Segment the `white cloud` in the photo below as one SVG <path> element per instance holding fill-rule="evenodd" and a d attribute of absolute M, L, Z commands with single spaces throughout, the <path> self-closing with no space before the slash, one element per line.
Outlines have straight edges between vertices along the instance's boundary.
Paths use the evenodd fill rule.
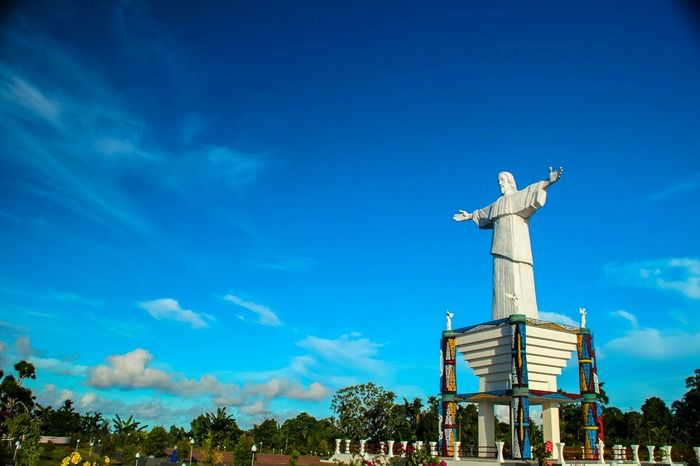
<path fill-rule="evenodd" d="M 30 362 L 38 369 L 57 374 L 75 376 L 83 376 L 87 374 L 88 367 L 87 366 L 75 364 L 69 361 L 53 358 L 30 357 Z"/>
<path fill-rule="evenodd" d="M 338 367 L 363 371 L 371 375 L 385 375 L 389 369 L 385 363 L 375 357 L 382 345 L 362 337 L 357 331 L 349 334 L 345 334 L 334 340 L 312 336 L 308 336 L 296 344 L 308 350 L 315 359 L 323 361 L 324 367 Z"/>
<path fill-rule="evenodd" d="M 176 300 L 169 298 L 163 298 L 139 303 L 139 307 L 147 311 L 154 318 L 160 320 L 173 320 L 187 323 L 193 328 L 199 329 L 209 327 L 205 319 L 212 319 L 212 317 L 205 314 L 198 313 L 182 308 Z"/>
<path fill-rule="evenodd" d="M 620 310 L 612 312 L 612 315 L 623 318 L 624 319 L 628 321 L 634 329 L 638 329 L 639 326 L 638 323 L 637 317 L 633 314 L 627 311 L 623 310 Z"/>
<path fill-rule="evenodd" d="M 4 341 L 0 341 L 0 370 L 4 369 L 7 362 L 7 345 Z"/>
<path fill-rule="evenodd" d="M 259 400 L 251 404 L 242 407 L 238 410 L 249 416 L 253 416 L 264 415 L 268 414 L 269 412 L 268 404 L 262 401 L 263 400 Z"/>
<path fill-rule="evenodd" d="M 219 404 L 242 406 L 248 405 L 256 399 L 270 400 L 280 398 L 309 401 L 323 399 L 328 395 L 328 391 L 320 382 L 315 382 L 306 387 L 295 381 L 287 378 L 273 378 L 261 383 L 249 384 L 242 388 L 238 385 L 222 382 L 212 375 L 206 374 L 199 379 L 189 379 L 180 374 L 149 367 L 153 359 L 153 354 L 143 349 L 137 349 L 122 355 L 112 355 L 107 358 L 107 364 L 99 365 L 88 370 L 88 385 L 97 388 L 117 388 L 129 390 L 150 389 L 170 394 L 189 397 L 210 396 Z"/>
<path fill-rule="evenodd" d="M 662 190 L 651 195 L 651 199 L 655 201 L 660 201 L 677 194 L 689 191 L 697 190 L 700 186 L 700 173 L 696 173 L 684 180 L 679 181 L 672 185 Z"/>
<path fill-rule="evenodd" d="M 668 361 L 680 358 L 695 358 L 700 357 L 700 333 L 693 333 L 678 331 L 662 331 L 652 328 L 637 328 L 626 332 L 623 336 L 614 339 L 606 343 L 604 347 L 608 356 L 615 352 L 643 359 L 659 361 Z"/>
<path fill-rule="evenodd" d="M 241 298 L 233 294 L 228 294 L 223 297 L 223 299 L 256 314 L 258 318 L 257 323 L 268 326 L 280 326 L 282 323 L 276 314 L 269 308 L 263 305 L 241 299 Z"/>
<path fill-rule="evenodd" d="M 65 401 L 74 399 L 74 392 L 67 389 L 59 389 L 53 384 L 45 384 L 42 390 L 35 392 L 39 403 L 46 406 L 59 406 Z"/>
<path fill-rule="evenodd" d="M 622 283 L 629 285 L 646 287 L 677 292 L 691 299 L 700 299 L 700 258 L 668 258 L 664 259 L 637 262 L 625 264 L 609 264 L 604 267 L 604 272 L 609 276 L 618 280 Z"/>
<path fill-rule="evenodd" d="M 87 409 L 91 407 L 91 405 L 95 404 L 98 399 L 98 398 L 97 394 L 93 392 L 88 392 L 90 393 L 83 394 L 80 398 L 79 402 L 79 406 L 84 409 Z"/>
<path fill-rule="evenodd" d="M 19 357 L 25 359 L 29 357 L 33 353 L 30 338 L 26 336 L 23 336 L 16 339 L 15 344 L 16 349 Z"/>
<path fill-rule="evenodd" d="M 568 316 L 563 314 L 552 312 L 540 311 L 539 314 L 540 319 L 547 321 L 558 323 L 571 326 L 577 327 L 581 324 Z"/>
<path fill-rule="evenodd" d="M 263 383 L 247 386 L 244 390 L 244 394 L 263 395 L 267 400 L 280 397 L 296 400 L 316 401 L 325 398 L 329 393 L 328 389 L 318 382 L 314 382 L 307 389 L 298 383 L 282 378 L 273 378 Z"/>

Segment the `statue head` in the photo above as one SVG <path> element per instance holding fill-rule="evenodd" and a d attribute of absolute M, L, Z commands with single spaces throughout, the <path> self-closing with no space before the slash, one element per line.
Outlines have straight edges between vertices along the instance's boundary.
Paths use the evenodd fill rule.
<path fill-rule="evenodd" d="M 517 191 L 517 187 L 513 175 L 509 172 L 504 172 L 498 173 L 498 181 L 500 188 L 502 194 L 508 194 Z"/>

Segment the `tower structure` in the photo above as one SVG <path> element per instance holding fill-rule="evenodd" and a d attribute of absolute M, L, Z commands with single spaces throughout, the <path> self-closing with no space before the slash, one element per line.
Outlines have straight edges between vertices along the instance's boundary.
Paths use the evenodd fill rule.
<path fill-rule="evenodd" d="M 597 372 L 595 352 L 592 333 L 582 325 L 577 336 L 577 348 L 579 364 L 579 382 L 581 394 L 581 406 L 584 424 L 584 459 L 597 459 L 599 454 L 598 447 L 598 440 L 603 440 L 601 407 L 598 398 L 600 394 Z M 582 309 L 582 317 L 586 310 Z"/>
<path fill-rule="evenodd" d="M 446 409 L 461 402 L 478 402 L 478 447 L 495 447 L 495 421 L 494 406 L 498 404 L 509 406 L 511 430 L 511 449 L 513 459 L 530 459 L 532 454 L 530 439 L 530 405 L 542 405 L 544 439 L 556 443 L 560 443 L 559 404 L 581 401 L 585 422 L 588 458 L 597 457 L 597 440 L 602 420 L 599 415 L 597 373 L 591 333 L 585 327 L 585 309 L 581 314 L 582 319 L 579 327 L 540 320 L 537 305 L 529 227 L 531 217 L 546 203 L 548 189 L 562 177 L 563 169 L 554 170 L 550 168 L 548 177 L 518 191 L 513 175 L 507 171 L 499 173 L 498 182 L 502 195 L 486 207 L 470 212 L 461 210 L 452 217 L 459 222 L 471 220 L 480 228 L 493 230 L 491 253 L 493 257 L 493 297 L 490 321 L 452 330 L 450 313 L 448 313 L 448 329 L 442 336 L 441 390 L 443 413 L 441 424 L 442 453 L 447 454 L 453 450 L 459 429 L 447 421 Z M 475 393 L 456 394 L 455 352 L 461 354 L 479 379 L 479 391 Z M 568 394 L 558 390 L 557 378 L 575 350 L 579 357 L 580 393 Z"/>
<path fill-rule="evenodd" d="M 457 401 L 455 397 L 457 389 L 456 378 L 456 356 L 455 335 L 451 328 L 443 331 L 441 342 L 441 378 L 440 382 L 441 392 L 441 398 L 439 408 L 440 427 L 439 442 L 439 450 L 442 456 L 454 456 L 454 451 L 455 443 L 459 438 L 459 433 L 457 421 Z"/>

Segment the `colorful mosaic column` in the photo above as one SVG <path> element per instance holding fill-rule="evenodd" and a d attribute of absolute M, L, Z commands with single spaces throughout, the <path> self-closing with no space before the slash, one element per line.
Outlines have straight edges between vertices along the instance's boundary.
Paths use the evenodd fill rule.
<path fill-rule="evenodd" d="M 457 388 L 456 379 L 456 359 L 455 335 L 450 329 L 442 332 L 441 349 L 441 362 L 440 366 L 441 376 L 440 430 L 439 441 L 439 450 L 442 456 L 453 456 L 455 443 L 458 439 L 457 410 L 457 403 L 455 397 Z"/>
<path fill-rule="evenodd" d="M 512 390 L 511 411 L 512 454 L 514 459 L 531 459 L 531 450 L 529 426 L 529 388 L 526 351 L 526 316 L 521 314 L 510 315 L 512 360 L 511 367 L 511 386 Z"/>
<path fill-rule="evenodd" d="M 584 459 L 598 459 L 598 445 L 599 433 L 602 433 L 602 409 L 598 402 L 599 388 L 593 339 L 589 329 L 581 327 L 577 336 L 577 343 L 579 366 L 579 377 L 580 389 L 583 400 L 581 404 L 584 423 Z"/>

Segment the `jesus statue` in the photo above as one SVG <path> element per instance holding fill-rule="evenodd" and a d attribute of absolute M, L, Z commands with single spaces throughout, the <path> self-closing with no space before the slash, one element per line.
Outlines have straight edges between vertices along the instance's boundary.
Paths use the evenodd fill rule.
<path fill-rule="evenodd" d="M 513 314 L 524 314 L 528 317 L 538 318 L 538 309 L 536 299 L 532 256 L 529 231 L 529 220 L 536 210 L 542 207 L 546 201 L 547 189 L 563 175 L 563 169 L 553 170 L 550 166 L 548 178 L 532 184 L 521 190 L 517 190 L 513 175 L 508 172 L 499 172 L 498 181 L 502 195 L 493 203 L 472 213 L 461 210 L 452 217 L 456 221 L 472 220 L 480 229 L 493 229 L 491 252 L 493 259 L 493 287 L 492 316 L 494 320 L 508 317 Z"/>

